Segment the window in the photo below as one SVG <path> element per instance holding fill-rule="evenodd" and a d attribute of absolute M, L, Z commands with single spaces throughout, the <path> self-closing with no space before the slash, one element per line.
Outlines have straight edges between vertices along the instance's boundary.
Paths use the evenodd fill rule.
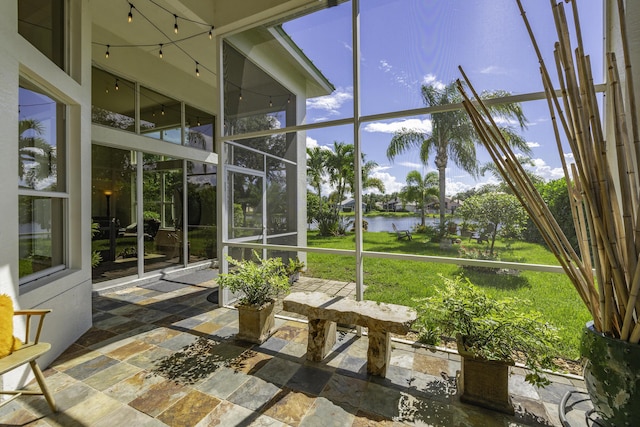
<path fill-rule="evenodd" d="M 135 132 L 135 83 L 94 67 L 92 69 L 92 122 L 98 124 L 132 132 Z"/>
<path fill-rule="evenodd" d="M 62 69 L 66 69 L 65 52 L 66 37 L 64 24 L 65 18 L 66 0 L 52 0 L 48 1 L 34 0 L 20 0 L 18 3 L 18 32 L 41 52 Z"/>
<path fill-rule="evenodd" d="M 27 82 L 21 82 L 19 93 L 19 125 L 18 146 L 19 176 L 18 180 L 19 194 L 18 206 L 19 212 L 19 275 L 21 283 L 41 277 L 64 268 L 66 260 L 65 251 L 65 238 L 66 234 L 65 213 L 68 196 L 66 192 L 66 180 L 65 107 Z"/>

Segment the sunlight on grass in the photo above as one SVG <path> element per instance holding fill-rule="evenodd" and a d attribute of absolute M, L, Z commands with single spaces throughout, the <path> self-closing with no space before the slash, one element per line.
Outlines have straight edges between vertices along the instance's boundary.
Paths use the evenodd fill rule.
<path fill-rule="evenodd" d="M 376 301 L 415 306 L 414 299 L 432 295 L 435 287 L 443 284 L 440 275 L 451 278 L 462 274 L 494 297 L 514 296 L 531 300 L 534 309 L 543 313 L 548 321 L 559 328 L 562 341 L 561 356 L 573 359 L 579 358 L 579 342 L 582 329 L 590 316 L 567 277 L 563 274 L 523 271 L 516 275 L 466 271 L 455 265 L 419 262 L 415 261 L 365 258 L 364 267 L 365 298 Z M 413 241 L 397 240 L 395 234 L 380 232 L 364 232 L 363 243 L 365 251 L 383 252 L 452 257 L 458 257 L 457 244 L 449 249 L 441 249 L 438 243 L 429 242 L 424 235 L 414 235 Z M 355 257 L 345 256 L 309 253 L 307 261 L 307 276 L 343 281 L 355 281 Z M 498 240 L 496 249 L 502 261 L 558 265 L 555 258 L 544 246 L 523 242 L 512 242 L 509 246 Z M 308 244 L 312 247 L 327 247 L 339 249 L 351 249 L 355 247 L 355 239 L 353 234 L 341 237 L 320 237 L 309 231 Z M 467 247 L 482 248 L 486 246 L 463 240 L 462 244 Z"/>

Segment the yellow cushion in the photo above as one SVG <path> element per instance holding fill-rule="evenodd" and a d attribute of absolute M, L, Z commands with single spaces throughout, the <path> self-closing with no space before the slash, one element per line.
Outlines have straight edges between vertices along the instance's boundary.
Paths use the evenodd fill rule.
<path fill-rule="evenodd" d="M 7 294 L 0 294 L 0 357 L 4 357 L 21 347 L 21 342 L 13 336 L 13 315 L 14 315 L 12 299 Z"/>

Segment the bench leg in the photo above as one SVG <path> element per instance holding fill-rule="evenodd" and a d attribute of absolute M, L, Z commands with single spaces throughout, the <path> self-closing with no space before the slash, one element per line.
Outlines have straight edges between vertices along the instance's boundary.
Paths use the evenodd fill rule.
<path fill-rule="evenodd" d="M 308 336 L 307 359 L 311 361 L 321 361 L 332 349 L 336 341 L 336 323 L 328 320 L 314 319 L 309 319 L 308 326 Z"/>
<path fill-rule="evenodd" d="M 382 331 L 376 331 L 369 329 L 368 333 L 369 345 L 368 343 L 367 362 L 367 370 L 368 374 L 384 377 L 386 376 L 386 371 L 389 364 L 391 351 L 391 338 L 390 334 Z"/>

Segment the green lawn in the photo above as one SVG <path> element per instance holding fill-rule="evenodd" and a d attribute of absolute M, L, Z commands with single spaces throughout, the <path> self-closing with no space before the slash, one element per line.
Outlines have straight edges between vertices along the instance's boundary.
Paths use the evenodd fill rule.
<path fill-rule="evenodd" d="M 443 282 L 439 276 L 453 277 L 462 274 L 494 297 L 511 296 L 529 299 L 537 310 L 543 313 L 550 322 L 559 328 L 562 341 L 561 356 L 573 359 L 579 358 L 579 342 L 582 328 L 591 317 L 569 280 L 562 274 L 523 271 L 516 275 L 501 275 L 473 271 L 467 272 L 455 265 L 418 262 L 414 261 L 365 258 L 364 267 L 365 299 L 413 306 L 415 298 L 431 295 L 435 286 L 439 286 Z M 450 250 L 442 250 L 437 243 L 428 242 L 424 236 L 414 234 L 413 241 L 397 240 L 394 233 L 374 232 L 364 232 L 364 249 L 369 251 L 455 257 L 459 255 L 455 244 Z M 355 281 L 355 257 L 308 253 L 307 276 L 346 281 Z M 503 242 L 495 242 L 502 261 L 557 265 L 555 258 L 550 252 L 540 245 L 515 241 L 508 249 Z M 320 237 L 314 232 L 308 232 L 308 246 L 341 249 L 353 249 L 355 245 L 354 235 L 333 238 Z M 462 241 L 464 246 L 482 248 L 486 247 L 473 242 Z"/>

